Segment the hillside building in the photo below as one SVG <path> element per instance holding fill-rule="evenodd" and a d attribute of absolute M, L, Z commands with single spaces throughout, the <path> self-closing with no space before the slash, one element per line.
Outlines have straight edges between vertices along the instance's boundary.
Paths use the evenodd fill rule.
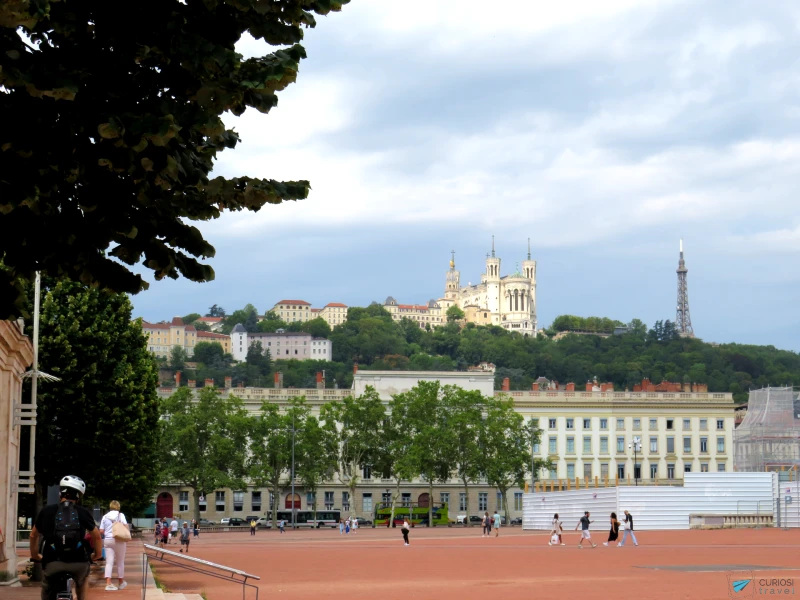
<path fill-rule="evenodd" d="M 142 320 L 142 329 L 148 336 L 148 347 L 149 351 L 160 357 L 168 357 L 174 346 L 182 347 L 188 357 L 194 356 L 194 347 L 197 342 L 197 331 L 193 325 L 185 325 L 180 317 L 174 317 L 170 323 L 163 322 L 159 323 L 149 323 Z"/>
<path fill-rule="evenodd" d="M 261 343 L 263 353 L 269 351 L 272 360 L 317 360 L 332 361 L 332 342 L 323 338 L 316 338 L 306 332 L 286 332 L 280 329 L 273 333 L 248 333 L 242 324 L 237 324 L 230 333 L 231 353 L 236 361 L 245 361 L 249 347 L 257 341 Z"/>

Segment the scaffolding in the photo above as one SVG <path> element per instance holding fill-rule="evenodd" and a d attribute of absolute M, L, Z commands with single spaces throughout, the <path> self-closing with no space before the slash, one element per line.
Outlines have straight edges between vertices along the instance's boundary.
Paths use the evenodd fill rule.
<path fill-rule="evenodd" d="M 735 470 L 752 472 L 775 471 L 781 473 L 781 479 L 797 478 L 800 467 L 800 394 L 791 387 L 769 387 L 757 390 L 750 391 L 746 415 L 739 426 L 734 432 L 734 456 Z"/>

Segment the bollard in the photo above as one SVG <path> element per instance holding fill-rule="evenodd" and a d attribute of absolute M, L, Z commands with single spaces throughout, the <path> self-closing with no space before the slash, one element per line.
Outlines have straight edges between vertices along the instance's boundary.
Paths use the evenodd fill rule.
<path fill-rule="evenodd" d="M 595 476 L 594 479 L 594 487 L 597 488 L 598 488 L 598 476 Z"/>

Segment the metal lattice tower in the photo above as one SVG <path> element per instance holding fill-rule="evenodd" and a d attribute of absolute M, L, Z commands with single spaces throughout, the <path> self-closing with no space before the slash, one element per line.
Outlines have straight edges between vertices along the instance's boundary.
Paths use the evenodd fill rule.
<path fill-rule="evenodd" d="M 694 337 L 689 308 L 688 291 L 687 276 L 688 270 L 685 265 L 683 252 L 682 239 L 680 240 L 680 252 L 679 265 L 677 270 L 678 280 L 677 302 L 676 325 L 676 329 L 681 336 Z"/>

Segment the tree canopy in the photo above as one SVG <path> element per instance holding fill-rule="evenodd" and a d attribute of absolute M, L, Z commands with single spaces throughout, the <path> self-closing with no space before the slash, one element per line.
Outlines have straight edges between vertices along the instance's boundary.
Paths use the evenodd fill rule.
<path fill-rule="evenodd" d="M 35 270 L 54 277 L 66 277 L 120 292 L 137 292 L 148 287 L 141 273 L 128 267 L 143 266 L 157 279 L 185 277 L 197 282 L 214 279 L 213 269 L 202 261 L 216 252 L 192 222 L 217 219 L 223 211 L 258 210 L 265 205 L 307 198 L 309 181 L 280 181 L 243 176 L 231 178 L 209 176 L 219 152 L 237 145 L 240 135 L 224 126 L 222 113 L 241 115 L 249 107 L 267 114 L 277 103 L 277 94 L 296 80 L 300 62 L 306 56 L 302 30 L 316 26 L 315 16 L 339 10 L 350 0 L 233 0 L 130 2 L 40 0 L 0 3 L 0 114 L 6 115 L 0 137 L 0 258 L 8 269 L 0 272 L 0 318 L 20 314 L 24 304 L 24 281 L 32 281 Z M 275 47 L 274 51 L 246 59 L 234 49 L 244 33 Z"/>

